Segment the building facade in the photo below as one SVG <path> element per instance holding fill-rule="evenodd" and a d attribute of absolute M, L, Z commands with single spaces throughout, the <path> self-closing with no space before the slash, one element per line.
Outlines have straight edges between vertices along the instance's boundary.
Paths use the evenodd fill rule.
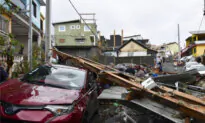
<path fill-rule="evenodd" d="M 205 31 L 194 31 L 190 32 L 191 34 L 191 36 L 186 39 L 186 48 L 182 50 L 182 56 L 186 56 L 191 55 L 195 56 L 195 57 L 204 55 L 205 51 Z"/>
<path fill-rule="evenodd" d="M 153 56 L 155 57 L 157 53 L 157 51 L 155 51 L 147 47 L 143 44 L 137 40 L 131 39 L 130 40 L 125 42 L 122 46 L 116 49 L 108 51 L 105 51 L 104 54 L 106 56 L 123 57 L 140 57 L 149 56 Z"/>
<path fill-rule="evenodd" d="M 97 57 L 98 55 L 98 50 L 97 46 L 98 42 L 97 37 L 97 25 L 94 23 L 90 23 L 84 24 L 86 23 L 81 22 L 81 20 L 74 20 L 70 21 L 53 23 L 55 31 L 54 33 L 55 43 L 56 48 L 57 48 L 62 51 L 73 55 L 75 56 L 79 56 L 89 58 Z"/>
<path fill-rule="evenodd" d="M 25 11 L 29 10 L 29 0 L 11 0 L 11 2 L 10 2 L 12 7 L 18 7 L 20 10 L 17 12 L 15 12 L 9 13 L 13 15 L 3 15 L 1 14 L 0 22 L 5 23 L 4 20 L 5 19 L 10 20 L 6 22 L 8 24 L 6 28 L 8 29 L 7 32 L 7 36 L 10 32 L 11 33 L 13 34 L 15 39 L 20 43 L 24 45 L 24 49 L 23 54 L 25 54 L 26 55 L 28 51 L 28 38 L 29 26 L 29 22 L 30 16 L 29 18 L 29 13 Z M 45 6 L 45 4 L 43 0 L 33 0 L 32 5 L 32 13 L 33 31 L 33 43 L 36 43 L 40 46 L 43 36 L 43 31 L 41 27 L 41 21 L 44 21 L 41 19 L 40 8 L 41 6 Z M 5 4 L 5 0 L 0 0 L 0 5 L 4 5 L 3 6 L 7 11 L 12 10 Z M 4 30 L 5 27 L 2 27 L 1 30 Z"/>
<path fill-rule="evenodd" d="M 96 38 L 97 32 L 97 25 L 94 23 L 90 23 L 86 25 L 87 24 L 83 23 L 79 20 L 75 20 L 71 21 L 63 22 L 53 23 L 55 31 L 54 36 L 55 34 L 55 40 L 56 46 L 96 46 L 97 42 Z"/>

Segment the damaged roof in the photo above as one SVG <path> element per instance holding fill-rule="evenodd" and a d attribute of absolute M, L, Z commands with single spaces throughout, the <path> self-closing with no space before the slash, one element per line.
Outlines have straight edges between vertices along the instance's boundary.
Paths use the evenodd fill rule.
<path fill-rule="evenodd" d="M 126 46 L 126 45 L 132 41 L 137 44 L 146 49 L 152 51 L 157 52 L 157 51 L 149 48 L 137 40 L 131 39 L 129 41 L 125 41 L 127 42 L 125 43 L 120 47 L 117 49 L 119 50 Z"/>
<path fill-rule="evenodd" d="M 59 22 L 54 22 L 53 25 L 59 24 L 72 23 L 78 23 L 82 22 L 78 19 L 76 20 L 65 21 Z"/>

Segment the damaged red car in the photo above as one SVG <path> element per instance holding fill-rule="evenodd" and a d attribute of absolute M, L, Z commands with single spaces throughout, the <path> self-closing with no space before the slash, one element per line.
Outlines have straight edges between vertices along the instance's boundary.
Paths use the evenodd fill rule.
<path fill-rule="evenodd" d="M 93 114 L 97 112 L 98 104 L 97 98 L 98 94 L 96 89 L 97 87 L 94 81 L 93 74 L 85 70 L 61 65 L 43 65 L 26 74 L 20 79 L 15 79 L 6 81 L 0 84 L 0 123 L 25 123 L 29 122 L 52 123 L 57 123 L 68 122 L 72 123 L 89 122 Z"/>

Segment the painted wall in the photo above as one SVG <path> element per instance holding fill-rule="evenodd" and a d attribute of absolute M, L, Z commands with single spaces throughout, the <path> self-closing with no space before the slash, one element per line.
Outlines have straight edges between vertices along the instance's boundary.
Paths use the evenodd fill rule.
<path fill-rule="evenodd" d="M 91 31 L 84 31 L 84 27 L 85 25 L 84 23 L 80 23 L 76 22 L 77 23 L 70 23 L 58 24 L 54 25 L 55 31 L 55 38 L 56 46 L 93 46 L 94 42 L 91 41 L 90 36 L 92 36 L 93 35 Z M 95 24 L 87 24 L 90 26 L 94 33 L 97 33 L 97 29 Z M 85 42 L 83 43 L 76 42 L 75 38 L 85 38 Z M 59 31 L 59 27 L 61 26 L 65 26 L 65 31 Z M 76 29 L 76 25 L 77 27 L 79 24 L 80 28 L 78 29 Z M 71 26 L 75 26 L 75 29 L 71 29 Z M 96 39 L 95 40 L 96 42 Z"/>
<path fill-rule="evenodd" d="M 126 57 L 139 56 L 147 56 L 147 52 L 145 51 L 140 51 L 142 52 L 138 51 L 140 52 L 121 52 L 119 53 L 119 57 Z M 130 55 L 130 53 L 131 53 L 131 54 Z"/>
<path fill-rule="evenodd" d="M 131 52 L 142 51 L 146 51 L 147 53 L 147 49 L 144 48 L 137 44 L 132 41 L 129 43 L 120 50 L 122 52 Z"/>
<path fill-rule="evenodd" d="M 197 45 L 196 47 L 192 48 L 192 51 L 193 55 L 197 57 L 198 56 L 200 56 L 204 54 L 205 48 L 205 44 L 201 45 Z M 196 48 L 196 53 L 194 53 L 194 48 Z"/>
<path fill-rule="evenodd" d="M 179 52 L 178 44 L 174 43 L 175 44 L 171 44 L 167 45 L 167 50 L 170 50 L 172 54 L 175 54 Z"/>
<path fill-rule="evenodd" d="M 35 2 L 37 6 L 37 17 L 33 16 L 32 17 L 33 24 L 37 26 L 35 27 L 38 27 L 40 30 L 40 5 L 39 0 L 33 0 L 34 4 Z M 24 4 L 28 6 L 25 7 L 28 11 L 29 9 L 29 0 L 22 0 L 23 2 L 20 1 L 20 0 L 16 1 L 18 0 L 11 0 L 15 5 L 20 6 L 21 9 L 25 8 L 23 7 Z M 5 1 L 6 0 L 0 0 L 0 4 L 3 4 Z M 25 13 L 27 14 L 28 17 L 29 15 L 29 13 Z"/>
<path fill-rule="evenodd" d="M 40 5 L 39 0 L 33 0 L 33 1 L 37 6 L 37 16 L 35 17 L 32 13 L 32 21 L 34 25 L 36 25 L 40 30 Z M 26 5 L 29 5 L 29 0 L 26 0 L 25 4 L 26 2 Z M 28 9 L 26 10 L 29 10 L 29 6 L 25 7 Z M 29 16 L 29 13 L 26 14 Z"/>

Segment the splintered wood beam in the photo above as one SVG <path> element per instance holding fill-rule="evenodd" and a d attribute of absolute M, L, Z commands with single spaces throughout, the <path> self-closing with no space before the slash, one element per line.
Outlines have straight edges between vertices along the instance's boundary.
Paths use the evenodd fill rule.
<path fill-rule="evenodd" d="M 105 82 L 103 83 L 110 82 L 115 83 L 127 88 L 129 88 L 136 93 L 138 97 L 131 97 L 134 98 L 148 98 L 159 103 L 177 110 L 181 112 L 187 116 L 188 117 L 192 117 L 205 121 L 205 102 L 201 99 L 185 93 L 162 86 L 158 87 L 153 90 L 146 89 L 140 84 L 141 80 L 132 76 L 124 74 L 121 73 L 114 69 L 108 68 L 108 70 L 106 66 L 96 62 L 90 60 L 85 58 L 75 57 L 68 54 L 66 54 L 55 49 L 52 50 L 55 52 L 60 56 L 64 58 L 64 60 L 65 60 L 69 59 L 75 63 L 88 70 L 97 74 L 99 78 L 100 82 Z"/>

